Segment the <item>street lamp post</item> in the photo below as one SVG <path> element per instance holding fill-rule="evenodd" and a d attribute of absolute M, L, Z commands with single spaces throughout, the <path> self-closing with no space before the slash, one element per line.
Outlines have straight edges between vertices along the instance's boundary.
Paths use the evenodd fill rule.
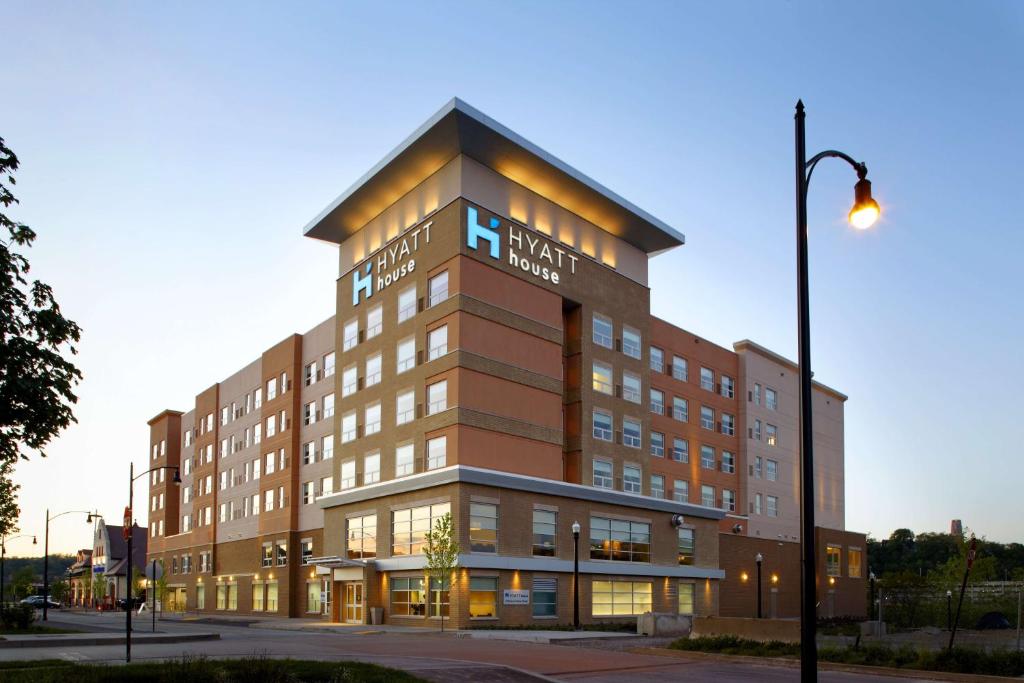
<path fill-rule="evenodd" d="M 952 612 L 951 607 L 952 591 L 948 589 L 946 593 L 947 601 L 947 630 L 952 630 Z"/>
<path fill-rule="evenodd" d="M 579 606 L 579 538 L 581 527 L 578 521 L 574 521 L 572 525 L 572 531 L 574 542 L 574 569 L 573 592 L 573 621 L 574 629 L 578 631 L 580 629 Z"/>
<path fill-rule="evenodd" d="M 157 466 L 135 476 L 134 471 L 134 462 L 130 466 L 129 495 L 129 502 L 126 519 L 127 558 L 126 563 L 126 583 L 127 589 L 126 604 L 126 662 L 131 662 L 131 635 L 132 593 L 133 545 L 133 529 L 134 525 L 133 510 L 133 498 L 134 480 L 159 470 L 174 470 L 174 475 L 171 482 L 176 485 L 181 483 L 179 470 L 177 466 Z"/>
<path fill-rule="evenodd" d="M 69 514 L 79 513 L 88 515 L 86 522 L 91 524 L 92 518 L 90 511 L 72 510 L 67 511 L 51 516 L 48 508 L 46 511 L 46 517 L 44 549 L 44 574 L 43 597 L 43 621 L 47 620 L 48 605 L 49 597 L 48 552 L 48 543 L 49 525 L 50 521 L 64 515 Z"/>
<path fill-rule="evenodd" d="M 876 583 L 876 578 L 875 573 L 869 570 L 870 596 L 869 616 L 873 622 L 875 619 L 875 605 Z"/>
<path fill-rule="evenodd" d="M 758 619 L 762 619 L 762 567 L 763 557 L 761 553 L 756 553 L 755 560 L 757 569 L 756 574 L 757 587 L 756 588 L 757 605 L 756 614 Z"/>
<path fill-rule="evenodd" d="M 805 113 L 802 101 L 797 101 L 795 119 L 797 267 L 798 287 L 798 357 L 800 380 L 801 519 L 802 566 L 801 615 L 801 681 L 817 681 L 816 622 L 816 551 L 814 539 L 814 489 L 812 405 L 812 373 L 810 359 L 810 341 L 807 222 L 807 195 L 810 178 L 817 163 L 825 158 L 839 158 L 850 164 L 857 173 L 858 181 L 855 186 L 855 203 L 849 215 L 850 223 L 860 229 L 867 229 L 877 220 L 880 211 L 877 203 L 871 196 L 871 183 L 866 179 L 867 169 L 866 165 L 839 151 L 827 150 L 807 160 L 805 138 Z"/>
<path fill-rule="evenodd" d="M 5 576 L 4 561 L 6 550 L 6 541 L 11 541 L 31 537 L 33 545 L 37 544 L 36 535 L 24 534 L 8 538 L 4 535 L 0 535 L 0 611 L 4 610 L 6 603 L 6 595 L 4 591 L 5 587 L 4 582 Z"/>

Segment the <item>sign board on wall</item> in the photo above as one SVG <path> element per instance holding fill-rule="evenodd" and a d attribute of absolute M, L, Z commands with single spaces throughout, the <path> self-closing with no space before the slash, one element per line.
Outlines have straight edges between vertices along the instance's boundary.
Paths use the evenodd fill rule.
<path fill-rule="evenodd" d="M 503 591 L 503 605 L 528 605 L 530 602 L 530 590 L 515 590 L 507 589 Z"/>

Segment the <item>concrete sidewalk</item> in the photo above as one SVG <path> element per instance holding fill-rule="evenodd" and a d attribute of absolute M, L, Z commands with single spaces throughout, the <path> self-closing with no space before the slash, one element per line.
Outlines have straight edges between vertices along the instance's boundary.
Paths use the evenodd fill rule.
<path fill-rule="evenodd" d="M 126 636 L 122 634 L 92 633 L 71 633 L 69 634 L 51 634 L 5 635 L 0 642 L 0 649 L 9 648 L 70 647 L 93 646 L 103 646 L 125 644 Z M 221 639 L 218 633 L 198 633 L 180 634 L 158 633 L 139 633 L 132 636 L 132 645 L 155 644 L 170 644 Z"/>

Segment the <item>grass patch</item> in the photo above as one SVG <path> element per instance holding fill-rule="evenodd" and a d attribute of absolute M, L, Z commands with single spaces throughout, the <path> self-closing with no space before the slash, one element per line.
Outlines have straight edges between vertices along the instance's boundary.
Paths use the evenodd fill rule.
<path fill-rule="evenodd" d="M 857 647 L 821 647 L 818 651 L 818 660 L 838 663 L 943 672 L 980 674 L 1013 677 L 1024 676 L 1024 652 L 1005 650 L 986 651 L 960 647 L 949 652 L 945 649 L 939 651 L 919 650 L 909 645 L 897 648 L 876 644 Z M 799 657 L 799 644 L 774 641 L 763 643 L 731 636 L 717 636 L 690 639 L 682 638 L 669 645 L 670 649 L 763 657 Z"/>
<path fill-rule="evenodd" d="M 401 671 L 359 662 L 334 662 L 269 658 L 264 656 L 254 656 L 236 660 L 211 660 L 201 657 L 184 657 L 180 660 L 124 665 L 95 665 L 71 663 L 55 660 L 16 662 L 6 662 L 0 665 L 5 683 L 108 683 L 223 683 L 390 683 L 420 683 L 421 679 Z"/>

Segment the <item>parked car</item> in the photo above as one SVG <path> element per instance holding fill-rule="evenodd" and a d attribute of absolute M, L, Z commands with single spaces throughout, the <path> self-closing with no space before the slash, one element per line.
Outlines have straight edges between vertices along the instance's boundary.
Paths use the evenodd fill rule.
<path fill-rule="evenodd" d="M 1007 629 L 1011 628 L 1011 624 L 1005 615 L 999 612 L 987 612 L 977 621 L 976 629 L 980 630 L 995 629 Z"/>
<path fill-rule="evenodd" d="M 124 611 L 129 609 L 134 610 L 138 609 L 145 601 L 145 599 L 140 597 L 134 597 L 130 598 L 121 598 L 116 601 L 117 610 Z"/>
<path fill-rule="evenodd" d="M 20 601 L 20 604 L 27 605 L 38 609 L 43 607 L 44 599 L 42 595 L 32 595 Z M 60 604 L 51 599 L 47 599 L 47 605 L 49 609 L 59 608 Z"/>

